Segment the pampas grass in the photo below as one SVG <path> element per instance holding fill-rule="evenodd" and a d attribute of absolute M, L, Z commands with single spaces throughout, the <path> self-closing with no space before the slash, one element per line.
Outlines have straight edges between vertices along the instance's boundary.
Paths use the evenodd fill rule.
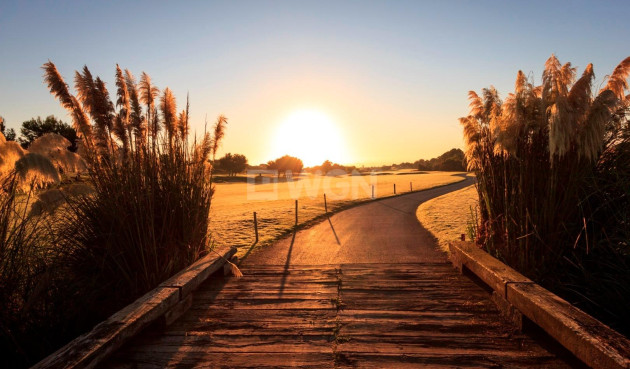
<path fill-rule="evenodd" d="M 31 152 L 24 152 L 16 142 L 0 142 L 0 320 L 0 354 L 9 366 L 29 366 L 64 343 L 80 334 L 210 251 L 209 216 L 213 190 L 209 160 L 219 146 L 225 130 L 226 118 L 219 117 L 213 131 L 196 138 L 189 135 L 189 106 L 178 115 L 174 94 L 167 88 L 162 95 L 161 104 L 156 104 L 160 91 L 145 72 L 137 85 L 131 72 L 116 66 L 116 98 L 114 103 L 104 82 L 84 67 L 74 75 L 74 93 L 68 86 L 54 64 L 49 61 L 43 65 L 44 80 L 51 93 L 70 114 L 79 136 L 78 143 L 80 156 L 65 150 L 69 143 L 56 135 L 46 135 L 33 142 Z M 65 172 L 85 171 L 89 176 L 89 184 L 60 185 L 58 167 Z"/>
<path fill-rule="evenodd" d="M 59 173 L 52 163 L 45 156 L 35 153 L 28 153 L 15 162 L 15 167 L 14 169 L 23 187 L 41 187 L 47 184 L 54 183 L 58 183 L 60 179 Z"/>
<path fill-rule="evenodd" d="M 630 325 L 619 309 L 619 296 L 630 296 L 630 272 L 623 266 L 629 264 L 630 247 L 627 240 L 619 242 L 627 234 L 630 176 L 628 98 L 624 95 L 630 70 L 630 58 L 623 60 L 608 79 L 607 87 L 593 95 L 594 67 L 588 64 L 576 80 L 577 70 L 569 63 L 562 64 L 553 54 L 546 62 L 541 85 L 536 86 L 518 71 L 514 91 L 501 102 L 494 88 L 483 89 L 481 96 L 474 92 L 469 93 L 470 115 L 460 118 L 467 147 L 466 153 L 470 169 L 477 173 L 480 210 L 475 239 L 490 252 L 525 274 L 584 306 L 610 322 L 630 331 Z M 620 275 L 617 282 L 597 275 Z"/>

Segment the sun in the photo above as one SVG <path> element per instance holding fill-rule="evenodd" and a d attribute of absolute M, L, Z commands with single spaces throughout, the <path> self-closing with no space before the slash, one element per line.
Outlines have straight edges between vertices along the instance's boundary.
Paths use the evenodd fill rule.
<path fill-rule="evenodd" d="M 336 124 L 328 115 L 316 110 L 299 110 L 291 113 L 278 126 L 271 151 L 274 159 L 287 154 L 301 159 L 306 167 L 322 164 L 326 160 L 342 164 L 348 163 L 348 157 L 346 153 L 346 145 Z"/>

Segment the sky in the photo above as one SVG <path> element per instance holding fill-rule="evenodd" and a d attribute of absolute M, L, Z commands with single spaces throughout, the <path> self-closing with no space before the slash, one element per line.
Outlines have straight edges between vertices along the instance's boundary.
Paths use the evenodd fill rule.
<path fill-rule="evenodd" d="M 41 65 L 51 59 L 71 86 L 74 72 L 86 65 L 107 83 L 111 94 L 116 93 L 113 80 L 116 63 L 138 76 L 145 70 L 159 88 L 171 87 L 182 109 L 189 93 L 192 129 L 202 133 L 206 121 L 211 125 L 219 114 L 227 116 L 229 123 L 221 152 L 244 153 L 252 164 L 264 163 L 293 148 L 308 150 L 312 160 L 327 158 L 344 164 L 377 165 L 432 158 L 454 147 L 464 148 L 458 117 L 468 115 L 467 92 L 494 85 L 503 97 L 513 89 L 516 72 L 522 70 L 539 84 L 544 62 L 553 53 L 563 62 L 571 62 L 581 72 L 586 65 L 593 62 L 598 84 L 630 53 L 630 2 L 626 1 L 294 1 L 144 1 L 0 1 L 0 112 L 9 127 L 18 129 L 22 122 L 36 116 L 55 115 L 68 123 L 72 121 L 43 84 Z M 311 127 L 304 127 L 292 136 L 285 134 L 288 124 L 326 126 L 313 136 Z M 314 118 L 295 123 L 295 116 L 325 117 L 322 122 Z"/>

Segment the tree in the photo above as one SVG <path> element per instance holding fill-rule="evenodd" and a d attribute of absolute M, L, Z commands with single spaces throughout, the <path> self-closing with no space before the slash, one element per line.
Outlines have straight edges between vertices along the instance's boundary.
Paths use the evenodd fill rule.
<path fill-rule="evenodd" d="M 447 171 L 466 171 L 467 164 L 464 152 L 460 149 L 454 148 L 444 153 L 438 157 L 428 160 L 420 159 L 414 163 L 419 171 L 424 171 L 432 170 Z"/>
<path fill-rule="evenodd" d="M 14 128 L 6 129 L 5 124 L 4 118 L 0 115 L 0 133 L 2 133 L 5 137 L 6 141 L 15 141 L 16 135 Z"/>
<path fill-rule="evenodd" d="M 47 133 L 55 133 L 64 137 L 70 141 L 71 145 L 68 149 L 74 152 L 77 150 L 77 133 L 74 128 L 68 124 L 56 119 L 52 114 L 43 120 L 39 117 L 31 119 L 22 123 L 21 133 L 21 137 L 18 139 L 23 148 L 27 149 L 34 140 Z"/>
<path fill-rule="evenodd" d="M 302 171 L 303 163 L 301 159 L 287 155 L 285 155 L 277 159 L 268 162 L 268 169 L 273 170 L 277 170 L 279 175 L 286 176 L 286 174 L 289 170 L 293 175 Z"/>
<path fill-rule="evenodd" d="M 248 162 L 245 156 L 241 154 L 235 154 L 227 153 L 221 159 L 216 160 L 215 165 L 215 169 L 222 171 L 227 172 L 229 176 L 233 176 L 244 171 L 247 167 Z"/>

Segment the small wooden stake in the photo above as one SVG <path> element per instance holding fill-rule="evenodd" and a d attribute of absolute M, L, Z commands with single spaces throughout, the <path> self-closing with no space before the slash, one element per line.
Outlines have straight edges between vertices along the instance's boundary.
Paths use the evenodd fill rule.
<path fill-rule="evenodd" d="M 295 203 L 295 225 L 299 224 L 298 223 L 298 201 L 296 198 Z"/>
<path fill-rule="evenodd" d="M 410 182 L 410 192 L 412 192 L 413 191 L 412 186 L 412 182 Z"/>
<path fill-rule="evenodd" d="M 396 184 L 394 183 L 393 187 L 394 185 L 394 194 L 396 194 Z"/>
<path fill-rule="evenodd" d="M 461 241 L 465 241 L 465 234 L 462 233 L 461 236 Z"/>
<path fill-rule="evenodd" d="M 372 185 L 372 199 L 376 198 L 375 197 L 374 191 L 375 193 L 374 185 Z"/>
<path fill-rule="evenodd" d="M 327 202 L 326 195 L 324 192 L 324 199 L 325 209 L 325 213 L 328 214 L 327 206 Z"/>
<path fill-rule="evenodd" d="M 253 212 L 254 223 L 255 235 L 255 241 L 258 242 L 259 238 L 258 232 L 257 217 L 257 213 L 255 212 Z"/>

